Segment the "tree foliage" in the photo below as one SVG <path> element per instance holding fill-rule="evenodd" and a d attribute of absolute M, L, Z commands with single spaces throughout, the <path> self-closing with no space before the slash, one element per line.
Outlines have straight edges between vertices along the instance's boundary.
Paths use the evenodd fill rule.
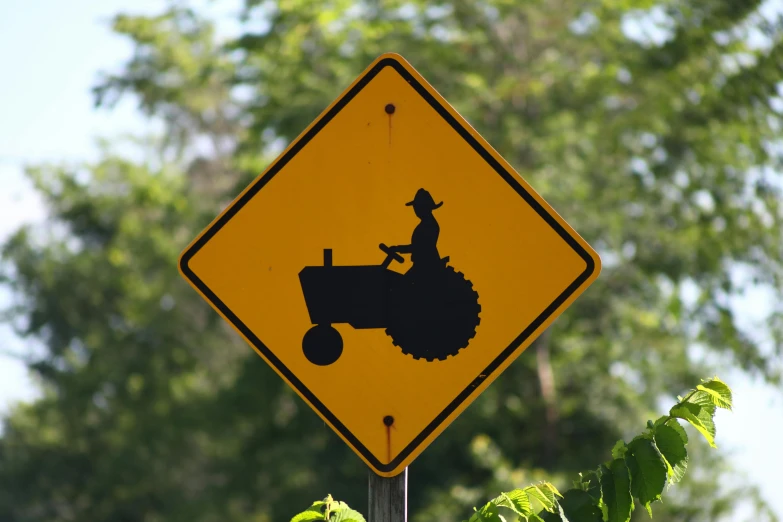
<path fill-rule="evenodd" d="M 565 477 L 593 465 L 592 447 L 608 447 L 644 419 L 661 398 L 721 366 L 739 367 L 773 382 L 780 376 L 780 343 L 765 350 L 739 326 L 729 298 L 756 284 L 767 285 L 781 303 L 780 102 L 782 32 L 780 20 L 762 17 L 756 0 L 555 0 L 265 1 L 247 0 L 237 21 L 242 34 L 219 41 L 213 20 L 178 1 L 157 16 L 117 15 L 113 29 L 135 45 L 132 59 L 102 76 L 95 91 L 99 108 L 131 96 L 143 112 L 163 122 L 164 134 L 132 155 L 108 148 L 97 162 L 81 165 L 42 165 L 29 172 L 51 215 L 46 226 L 19 230 L 3 247 L 3 281 L 17 298 L 6 317 L 36 349 L 24 354 L 43 391 L 41 399 L 17 406 L 7 417 L 0 445 L 0 519 L 13 521 L 222 520 L 281 520 L 304 495 L 313 498 L 326 488 L 361 509 L 365 496 L 365 467 L 178 277 L 175 259 L 186 243 L 381 52 L 397 51 L 407 58 L 601 254 L 605 266 L 599 280 L 412 465 L 410 507 L 420 521 L 454 520 L 479 499 L 526 481 L 564 485 Z M 659 520 L 720 519 L 746 491 L 724 490 L 718 472 L 687 475 L 668 502 L 655 510 Z M 688 464 L 671 431 L 660 427 L 655 439 L 620 448 L 630 476 L 662 477 L 652 446 L 666 457 L 665 481 L 681 475 Z M 715 431 L 705 403 L 722 408 L 721 389 L 704 387 L 701 403 L 683 403 L 675 413 L 711 438 Z M 725 470 L 725 462 L 694 444 L 688 455 L 712 470 Z M 617 486 L 625 479 L 620 464 L 612 464 L 597 483 Z M 768 325 L 774 339 L 783 339 L 779 312 Z M 652 503 L 655 488 L 635 491 Z M 591 509 L 578 492 L 573 503 Z"/>
<path fill-rule="evenodd" d="M 686 420 L 700 431 L 700 424 L 694 424 L 695 420 L 706 417 L 714 418 L 716 407 L 713 403 L 704 401 L 706 390 L 720 390 L 717 396 L 721 408 L 731 409 L 732 396 L 730 388 L 716 377 L 701 384 L 672 407 L 669 414 L 653 422 L 649 420 L 647 429 L 628 444 L 621 440 L 612 449 L 612 459 L 599 466 L 596 470 L 580 474 L 573 487 L 562 495 L 552 483 L 544 482 L 502 493 L 479 508 L 474 508 L 474 513 L 467 522 L 507 522 L 509 516 L 529 522 L 629 522 L 634 509 L 634 498 L 652 515 L 651 503 L 660 500 L 666 486 L 681 481 L 685 471 L 683 460 L 687 460 L 687 435 L 677 420 L 682 406 L 689 405 L 700 413 Z M 331 505 L 347 511 L 348 507 L 341 503 L 335 503 L 330 496 L 322 502 L 316 502 L 306 511 L 295 516 L 291 522 L 344 520 L 342 512 L 335 512 Z M 353 522 L 364 522 L 360 515 L 354 512 L 348 515 Z M 675 474 L 673 470 L 680 465 L 680 473 Z M 713 440 L 706 434 L 711 445 Z"/>

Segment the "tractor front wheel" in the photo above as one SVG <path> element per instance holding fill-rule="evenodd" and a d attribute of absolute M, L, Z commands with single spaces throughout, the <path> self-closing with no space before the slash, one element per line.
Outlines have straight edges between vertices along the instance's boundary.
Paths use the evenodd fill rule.
<path fill-rule="evenodd" d="M 343 349 L 343 341 L 338 331 L 329 324 L 323 324 L 314 326 L 306 332 L 302 342 L 302 346 L 305 357 L 312 363 L 321 366 L 326 366 L 332 364 L 338 360 L 342 353 Z"/>

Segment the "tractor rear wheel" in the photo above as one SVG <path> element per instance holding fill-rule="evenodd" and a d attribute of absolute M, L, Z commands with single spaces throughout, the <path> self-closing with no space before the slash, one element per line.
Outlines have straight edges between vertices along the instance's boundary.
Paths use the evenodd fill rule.
<path fill-rule="evenodd" d="M 443 360 L 458 354 L 461 349 L 466 348 L 475 335 L 479 324 L 481 307 L 478 301 L 479 296 L 471 282 L 467 280 L 461 272 L 456 272 L 453 267 L 447 266 L 440 272 L 429 277 L 411 281 L 403 281 L 390 292 L 389 317 L 386 333 L 392 338 L 393 343 L 405 353 L 416 359 L 424 359 L 428 361 Z"/>

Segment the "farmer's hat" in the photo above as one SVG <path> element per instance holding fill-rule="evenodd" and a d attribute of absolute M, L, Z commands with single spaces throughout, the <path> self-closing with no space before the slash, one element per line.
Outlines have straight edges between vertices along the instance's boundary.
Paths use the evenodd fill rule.
<path fill-rule="evenodd" d="M 406 206 L 413 206 L 416 208 L 420 208 L 428 210 L 433 210 L 438 208 L 443 205 L 443 202 L 435 203 L 433 198 L 429 192 L 422 188 L 417 191 L 417 192 L 413 200 L 407 203 L 406 202 Z"/>

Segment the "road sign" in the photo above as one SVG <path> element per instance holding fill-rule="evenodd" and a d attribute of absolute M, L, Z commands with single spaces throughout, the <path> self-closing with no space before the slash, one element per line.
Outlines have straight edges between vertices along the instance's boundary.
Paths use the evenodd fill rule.
<path fill-rule="evenodd" d="M 377 474 L 396 476 L 508 366 L 599 275 L 600 257 L 401 56 L 383 54 L 190 244 L 180 258 L 180 272 L 212 306 L 216 309 Z"/>

